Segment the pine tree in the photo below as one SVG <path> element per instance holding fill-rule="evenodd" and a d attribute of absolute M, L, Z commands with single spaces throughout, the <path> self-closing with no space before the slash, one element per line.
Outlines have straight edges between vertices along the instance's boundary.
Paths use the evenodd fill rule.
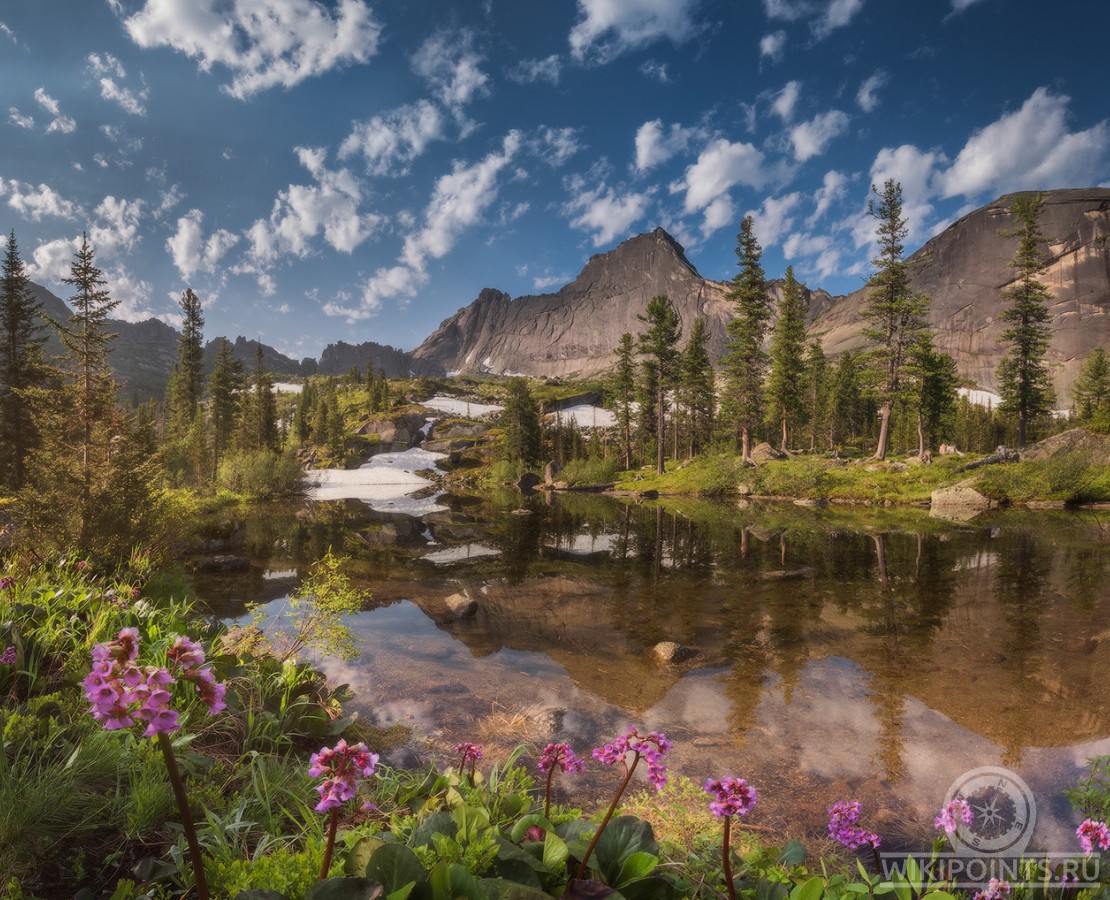
<path fill-rule="evenodd" d="M 805 419 L 809 423 L 810 451 L 816 450 L 819 435 L 823 437 L 827 434 L 829 413 L 828 409 L 829 393 L 829 375 L 828 364 L 820 341 L 815 339 L 809 346 L 806 354 L 804 378 Z"/>
<path fill-rule="evenodd" d="M 183 314 L 182 331 L 178 341 L 178 354 L 175 368 L 170 384 L 170 419 L 173 430 L 178 433 L 186 432 L 197 417 L 203 386 L 203 332 L 204 320 L 201 302 L 192 289 L 186 289 L 179 302 Z"/>
<path fill-rule="evenodd" d="M 709 337 L 705 319 L 699 316 L 694 322 L 681 358 L 681 377 L 679 393 L 682 406 L 686 409 L 689 457 L 693 457 L 704 447 L 712 434 L 716 407 L 716 397 L 714 373 L 707 347 Z"/>
<path fill-rule="evenodd" d="M 1026 445 L 1027 427 L 1033 419 L 1050 411 L 1055 400 L 1045 359 L 1051 337 L 1048 306 L 1050 295 L 1048 288 L 1037 278 L 1045 266 L 1038 249 L 1045 239 L 1038 229 L 1038 220 L 1043 207 L 1043 196 L 1039 194 L 1020 194 L 1015 197 L 1011 211 L 1018 223 L 1017 229 L 1003 235 L 1020 239 L 1012 264 L 1018 273 L 1016 281 L 1001 293 L 1011 304 L 1000 313 L 1000 319 L 1009 326 L 999 339 L 1010 346 L 996 371 L 1001 398 L 1000 411 L 1015 416 L 1017 421 L 1017 441 L 1020 448 Z"/>
<path fill-rule="evenodd" d="M 241 399 L 238 446 L 242 451 L 267 450 L 274 452 L 278 451 L 278 434 L 276 418 L 276 406 L 273 394 L 272 379 L 264 366 L 262 344 L 256 344 L 255 365 L 250 377 L 250 390 Z"/>
<path fill-rule="evenodd" d="M 892 412 L 904 388 L 905 373 L 910 350 L 925 325 L 929 300 L 923 294 L 913 291 L 904 259 L 904 242 L 908 229 L 902 214 L 902 186 L 894 180 L 886 180 L 881 194 L 872 187 L 873 198 L 868 203 L 868 214 L 877 219 L 876 236 L 878 255 L 871 261 L 876 271 L 866 285 L 871 289 L 864 315 L 871 323 L 862 334 L 877 345 L 870 354 L 877 396 L 880 406 L 880 429 L 874 459 L 883 460 L 887 456 Z"/>
<path fill-rule="evenodd" d="M 541 448 L 539 415 L 536 404 L 525 378 L 513 378 L 509 380 L 506 401 L 500 419 L 505 436 L 504 446 L 506 458 L 510 463 L 522 465 L 526 467 L 533 464 L 538 460 Z"/>
<path fill-rule="evenodd" d="M 951 356 L 936 349 L 930 332 L 926 329 L 920 333 L 916 342 L 910 349 L 907 371 L 909 382 L 914 386 L 907 405 L 915 411 L 918 445 L 918 458 L 925 461 L 928 457 L 927 450 L 938 442 L 938 432 L 946 428 L 950 434 L 954 428 L 959 380 L 956 362 Z"/>
<path fill-rule="evenodd" d="M 658 385 L 657 366 L 654 359 L 644 358 L 639 366 L 639 375 L 637 379 L 635 392 L 637 408 L 636 419 L 636 430 L 638 437 L 639 451 L 638 455 L 641 461 L 646 460 L 649 450 L 654 449 L 654 442 L 658 441 L 657 425 L 658 419 L 656 409 L 658 398 Z"/>
<path fill-rule="evenodd" d="M 847 439 L 858 436 L 862 427 L 865 408 L 865 404 L 862 392 L 860 366 L 857 356 L 850 352 L 845 352 L 839 358 L 832 377 L 831 399 L 829 409 L 829 442 L 835 448 Z"/>
<path fill-rule="evenodd" d="M 665 428 L 667 405 L 667 394 L 677 386 L 680 355 L 678 345 L 681 335 L 680 319 L 669 298 L 664 295 L 658 295 L 649 302 L 645 315 L 638 316 L 639 320 L 647 325 L 647 330 L 639 335 L 639 353 L 650 358 L 655 366 L 656 464 L 657 474 L 664 474 Z"/>
<path fill-rule="evenodd" d="M 635 352 L 632 333 L 627 332 L 622 334 L 615 352 L 616 360 L 615 370 L 610 382 L 610 389 L 613 396 L 618 429 L 620 436 L 625 469 L 631 469 L 633 406 L 636 378 Z"/>
<path fill-rule="evenodd" d="M 1081 424 L 1095 431 L 1104 433 L 1110 431 L 1110 357 L 1104 349 L 1100 347 L 1092 351 L 1081 367 L 1072 389 L 1076 417 Z"/>
<path fill-rule="evenodd" d="M 0 273 L 0 474 L 3 484 L 16 490 L 22 488 L 26 475 L 27 455 L 38 443 L 29 391 L 46 383 L 49 373 L 44 357 L 45 328 L 41 316 L 42 305 L 35 297 L 18 250 L 14 229 L 9 236 Z"/>
<path fill-rule="evenodd" d="M 805 301 L 801 287 L 795 279 L 792 265 L 787 269 L 778 316 L 772 334 L 770 353 L 771 368 L 766 388 L 767 403 L 781 428 L 781 449 L 787 452 L 790 428 L 803 423 L 806 405 L 804 375 L 806 363 Z"/>
<path fill-rule="evenodd" d="M 212 444 L 212 476 L 214 482 L 220 461 L 231 446 L 239 410 L 239 395 L 244 383 L 244 372 L 242 363 L 234 354 L 232 346 L 225 338 L 220 337 L 214 367 L 208 382 Z"/>
<path fill-rule="evenodd" d="M 742 219 L 736 251 L 740 270 L 734 277 L 726 298 L 734 303 L 735 315 L 727 327 L 729 337 L 723 362 L 725 386 L 722 402 L 722 418 L 734 437 L 739 439 L 743 462 L 749 463 L 753 435 L 759 427 L 762 417 L 763 382 L 767 358 L 763 345 L 767 324 L 771 316 L 770 303 L 761 262 L 762 250 L 754 235 L 751 215 Z"/>

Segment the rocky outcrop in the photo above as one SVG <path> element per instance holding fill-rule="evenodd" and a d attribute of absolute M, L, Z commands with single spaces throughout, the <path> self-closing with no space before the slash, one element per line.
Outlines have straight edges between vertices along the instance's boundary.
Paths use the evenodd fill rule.
<path fill-rule="evenodd" d="M 356 366 L 365 379 L 368 365 L 376 375 L 379 370 L 384 372 L 387 378 L 396 379 L 408 378 L 412 375 L 443 375 L 443 370 L 438 365 L 423 363 L 414 365 L 411 354 L 393 347 L 369 341 L 354 345 L 341 341 L 325 347 L 315 368 L 315 375 L 345 375 Z"/>
<path fill-rule="evenodd" d="M 974 486 L 974 480 L 970 479 L 955 485 L 935 490 L 931 495 L 930 516 L 958 521 L 968 521 L 991 508 L 994 504 L 990 499 L 979 492 Z"/>
<path fill-rule="evenodd" d="M 643 314 L 652 296 L 667 294 L 677 310 L 686 334 L 697 317 L 706 317 L 709 331 L 708 351 L 717 359 L 724 351 L 727 321 L 731 318 L 733 304 L 725 298 L 728 285 L 703 278 L 686 257 L 683 249 L 663 228 L 629 239 L 610 252 L 592 256 L 576 279 L 555 293 L 514 298 L 500 291 L 485 288 L 474 302 L 443 322 L 413 353 L 414 359 L 438 364 L 448 371 L 522 374 L 547 377 L 569 375 L 592 376 L 612 367 L 612 354 L 623 332 L 638 333 L 643 327 L 637 316 Z M 825 308 L 832 298 L 817 290 L 808 296 L 814 314 Z M 782 289 L 776 282 L 771 291 L 776 294 Z"/>
<path fill-rule="evenodd" d="M 1047 438 L 1025 449 L 1022 453 L 1022 458 L 1029 460 L 1043 460 L 1062 455 L 1079 454 L 1090 464 L 1099 465 L 1110 465 L 1110 435 L 1096 434 L 1076 427 Z"/>
<path fill-rule="evenodd" d="M 1000 292 L 1014 281 L 1014 270 L 1010 265 L 1018 239 L 999 234 L 1015 227 L 1010 194 L 959 219 L 907 259 L 913 286 L 931 297 L 930 314 L 938 346 L 956 359 L 960 375 L 985 389 L 996 390 L 996 371 L 1003 349 L 999 339 L 1005 325 L 998 318 L 1005 304 Z M 1053 294 L 1051 317 L 1052 338 L 1048 358 L 1061 408 L 1068 405 L 1069 390 L 1084 359 L 1093 348 L 1110 344 L 1110 189 L 1047 191 L 1039 227 L 1048 240 L 1042 249 L 1047 266 L 1042 278 Z M 864 347 L 862 312 L 869 291 L 863 289 L 835 301 L 815 319 L 810 330 L 822 335 L 826 353 L 835 354 Z"/>

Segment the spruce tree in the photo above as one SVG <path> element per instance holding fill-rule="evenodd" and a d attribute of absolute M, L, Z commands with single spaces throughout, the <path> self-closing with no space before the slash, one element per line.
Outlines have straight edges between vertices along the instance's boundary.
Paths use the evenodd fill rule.
<path fill-rule="evenodd" d="M 1092 351 L 1082 365 L 1072 389 L 1076 417 L 1080 423 L 1092 430 L 1104 433 L 1110 431 L 1110 357 L 1104 349 L 1100 347 Z"/>
<path fill-rule="evenodd" d="M 742 219 L 736 251 L 740 270 L 734 277 L 726 298 L 734 303 L 735 314 L 728 324 L 728 340 L 723 361 L 725 387 L 722 402 L 722 419 L 739 443 L 743 461 L 749 464 L 753 436 L 759 427 L 762 417 L 763 384 L 767 358 L 763 345 L 767 325 L 771 314 L 770 303 L 761 262 L 762 250 L 754 234 L 751 215 Z"/>
<path fill-rule="evenodd" d="M 523 378 L 516 377 L 510 379 L 505 404 L 500 419 L 505 437 L 504 450 L 506 459 L 513 464 L 527 468 L 538 460 L 541 448 L 541 434 L 539 414 L 527 381 Z"/>
<path fill-rule="evenodd" d="M 908 229 L 902 214 L 902 188 L 900 183 L 888 178 L 880 194 L 873 186 L 867 213 L 877 220 L 876 235 L 878 254 L 871 262 L 876 271 L 866 285 L 871 289 L 863 315 L 870 323 L 862 334 L 876 344 L 870 355 L 874 384 L 879 405 L 880 429 L 874 459 L 885 460 L 888 450 L 892 412 L 905 387 L 905 374 L 911 348 L 925 325 L 929 301 L 926 296 L 912 289 L 904 258 L 904 242 Z"/>
<path fill-rule="evenodd" d="M 810 450 L 816 450 L 819 434 L 823 439 L 827 432 L 828 421 L 829 379 L 828 364 L 820 340 L 815 340 L 810 343 L 806 353 L 804 379 L 805 417 L 809 424 Z"/>
<path fill-rule="evenodd" d="M 1000 411 L 1015 416 L 1017 423 L 1017 441 L 1020 448 L 1026 446 L 1028 424 L 1034 419 L 1051 411 L 1054 397 L 1045 358 L 1051 337 L 1048 304 L 1051 294 L 1038 277 L 1045 267 L 1038 247 L 1046 241 L 1038 228 L 1038 220 L 1043 207 L 1043 195 L 1036 193 L 1016 195 L 1011 212 L 1019 225 L 1016 230 L 1002 233 L 1008 237 L 1019 237 L 1019 243 L 1011 266 L 1017 270 L 1017 279 L 1001 293 L 1010 305 L 1000 313 L 1000 319 L 1008 325 L 999 339 L 1010 346 L 998 367 L 997 376 L 1001 398 Z"/>
<path fill-rule="evenodd" d="M 678 345 L 681 335 L 681 327 L 679 317 L 669 298 L 664 295 L 658 295 L 650 300 L 645 314 L 638 317 L 648 328 L 638 336 L 639 354 L 649 357 L 653 361 L 655 370 L 656 458 L 656 474 L 664 474 L 665 428 L 668 392 L 677 387 L 680 355 Z"/>
<path fill-rule="evenodd" d="M 829 442 L 835 448 L 842 444 L 846 439 L 858 436 L 862 427 L 865 410 L 865 404 L 862 391 L 860 365 L 857 356 L 850 351 L 842 354 L 839 358 L 832 377 L 831 397 L 829 407 Z"/>
<path fill-rule="evenodd" d="M 781 448 L 784 452 L 788 449 L 790 429 L 803 421 L 805 412 L 804 375 L 806 364 L 805 302 L 802 288 L 795 279 L 792 265 L 787 270 L 777 318 L 773 329 L 770 350 L 770 373 L 766 387 L 766 400 L 781 431 Z"/>
<path fill-rule="evenodd" d="M 225 338 L 220 337 L 213 370 L 209 378 L 208 386 L 212 442 L 212 477 L 214 482 L 221 460 L 231 447 L 239 409 L 239 394 L 244 384 L 244 372 L 242 363 L 234 354 L 232 346 Z"/>
<path fill-rule="evenodd" d="M 954 427 L 959 380 L 955 360 L 948 354 L 936 349 L 930 332 L 926 329 L 920 333 L 917 340 L 910 350 L 907 369 L 908 381 L 914 387 L 908 398 L 907 406 L 914 410 L 917 426 L 918 458 L 923 461 L 927 459 L 927 450 L 938 442 L 939 432 L 946 429 L 950 434 Z"/>
<path fill-rule="evenodd" d="M 639 451 L 638 455 L 642 462 L 647 459 L 648 452 L 659 439 L 657 430 L 658 420 L 656 409 L 658 398 L 658 378 L 656 360 L 646 357 L 639 365 L 639 376 L 636 382 L 636 430 L 638 437 Z"/>
<path fill-rule="evenodd" d="M 681 377 L 679 393 L 682 405 L 686 411 L 688 434 L 687 447 L 691 458 L 703 449 L 712 434 L 716 408 L 716 395 L 714 373 L 707 347 L 709 337 L 705 319 L 699 316 L 694 322 L 681 359 Z"/>
<path fill-rule="evenodd" d="M 278 435 L 276 419 L 276 406 L 273 394 L 272 378 L 265 368 L 261 343 L 256 343 L 255 365 L 250 377 L 250 389 L 241 400 L 238 444 L 240 449 L 247 451 L 266 450 L 274 452 L 278 451 Z"/>
<path fill-rule="evenodd" d="M 636 378 L 636 371 L 634 341 L 631 333 L 627 332 L 622 334 L 615 352 L 616 364 L 610 383 L 618 429 L 620 436 L 625 469 L 631 469 L 633 406 Z"/>
<path fill-rule="evenodd" d="M 179 434 L 188 430 L 197 417 L 203 386 L 203 332 L 204 320 L 201 302 L 192 289 L 186 289 L 179 301 L 183 316 L 182 331 L 178 341 L 178 354 L 174 373 L 170 383 L 170 419 L 173 430 Z"/>
<path fill-rule="evenodd" d="M 44 358 L 45 328 L 41 315 L 42 304 L 36 299 L 19 253 L 14 229 L 9 236 L 0 273 L 0 476 L 4 485 L 17 491 L 22 488 L 26 477 L 26 464 L 28 453 L 38 442 L 29 392 L 46 383 L 50 372 Z"/>

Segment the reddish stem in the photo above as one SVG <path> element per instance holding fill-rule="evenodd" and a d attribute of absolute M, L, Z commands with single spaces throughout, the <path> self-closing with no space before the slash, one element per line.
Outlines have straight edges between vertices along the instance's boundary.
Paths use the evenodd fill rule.
<path fill-rule="evenodd" d="M 627 773 L 618 790 L 605 816 L 587 848 L 576 874 L 577 879 L 584 878 L 588 862 L 601 835 L 611 819 L 640 759 L 640 754 L 636 751 L 631 767 L 626 766 Z"/>
<path fill-rule="evenodd" d="M 736 900 L 736 897 L 731 866 L 731 850 L 730 843 L 731 821 L 731 816 L 724 816 L 724 828 L 722 850 L 722 861 L 728 895 L 731 900 Z"/>
<path fill-rule="evenodd" d="M 548 772 L 546 787 L 544 814 L 545 819 L 550 819 L 549 813 L 554 772 L 555 772 L 555 766 L 554 762 Z"/>
<path fill-rule="evenodd" d="M 157 737 L 165 762 L 178 807 L 182 817 L 182 822 L 188 845 L 194 873 L 195 888 L 198 900 L 210 900 L 203 864 L 203 859 L 184 785 L 168 734 L 158 732 Z"/>
<path fill-rule="evenodd" d="M 330 867 L 334 849 L 338 823 L 338 807 L 332 807 L 329 812 L 329 818 L 327 842 L 319 876 L 317 881 L 321 881 L 326 878 Z"/>

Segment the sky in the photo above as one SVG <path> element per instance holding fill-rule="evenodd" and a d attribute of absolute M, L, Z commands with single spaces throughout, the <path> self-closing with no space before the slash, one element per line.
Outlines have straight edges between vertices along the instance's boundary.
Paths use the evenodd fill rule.
<path fill-rule="evenodd" d="M 328 342 L 372 340 L 409 350 L 487 286 L 518 296 L 554 291 L 574 277 L 590 256 L 662 225 L 705 277 L 732 278 L 739 219 L 752 213 L 768 276 L 781 276 L 789 264 L 808 286 L 847 294 L 869 276 L 875 223 L 865 213 L 870 188 L 894 177 L 903 187 L 911 250 L 964 214 L 1010 191 L 1110 184 L 1110 109 L 1095 43 L 1110 27 L 1110 2 L 1083 0 L 1056 14 L 1035 0 L 285 0 L 0 0 L 0 230 L 14 231 L 32 278 L 67 299 L 66 275 L 82 233 L 87 233 L 122 319 L 179 322 L 179 297 L 190 286 L 204 302 L 207 335 L 254 336 L 294 357 L 316 356 Z"/>

